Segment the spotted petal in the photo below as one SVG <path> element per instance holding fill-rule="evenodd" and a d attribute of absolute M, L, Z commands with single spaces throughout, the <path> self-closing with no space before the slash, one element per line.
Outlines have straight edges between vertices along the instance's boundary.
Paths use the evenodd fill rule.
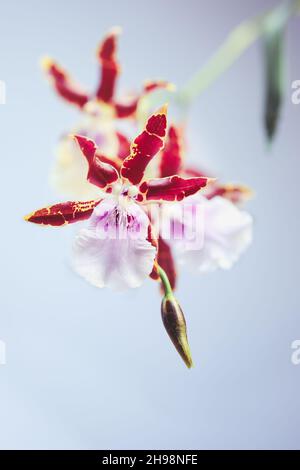
<path fill-rule="evenodd" d="M 93 212 L 99 201 L 91 200 L 93 201 L 81 202 L 73 202 L 71 201 L 63 203 L 60 203 L 37 210 L 25 217 L 25 220 L 34 223 L 44 225 L 61 226 L 67 224 L 72 223 L 89 218 Z"/>
<path fill-rule="evenodd" d="M 141 193 L 143 193 L 146 200 L 167 201 L 180 201 L 187 197 L 196 193 L 207 185 L 209 181 L 209 178 L 203 177 L 187 178 L 183 178 L 177 175 L 169 177 L 150 179 L 141 184 L 140 189 Z"/>
<path fill-rule="evenodd" d="M 88 162 L 89 168 L 87 178 L 89 182 L 103 189 L 118 180 L 119 176 L 118 172 L 115 167 L 106 161 L 105 163 L 97 151 L 97 147 L 94 141 L 83 136 L 76 135 L 74 137 L 80 147 L 83 154 L 86 158 Z"/>
<path fill-rule="evenodd" d="M 162 148 L 164 143 L 163 138 L 165 137 L 167 121 L 166 118 L 166 107 L 164 107 L 149 118 L 145 129 L 134 141 L 131 147 L 131 153 L 124 161 L 121 170 L 121 175 L 135 185 L 139 183 L 143 178 L 147 166 L 152 159 Z"/>

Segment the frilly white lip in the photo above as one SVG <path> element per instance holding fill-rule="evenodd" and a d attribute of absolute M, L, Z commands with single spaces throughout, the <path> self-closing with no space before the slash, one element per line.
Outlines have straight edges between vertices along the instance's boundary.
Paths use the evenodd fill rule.
<path fill-rule="evenodd" d="M 213 271 L 219 268 L 224 269 L 230 269 L 252 242 L 253 222 L 252 216 L 245 211 L 238 208 L 230 201 L 218 196 L 208 200 L 201 196 L 197 195 L 186 199 L 185 203 L 194 204 L 201 204 L 201 210 L 203 214 L 197 228 L 198 233 L 195 233 L 195 237 L 202 239 L 201 247 L 195 248 L 196 244 L 193 245 L 191 238 L 188 244 L 183 240 L 174 238 L 170 240 L 175 249 L 175 253 L 179 263 L 200 272 L 204 272 Z M 182 208 L 183 203 L 178 203 L 169 213 L 170 220 L 165 219 L 163 223 L 171 223 L 174 218 Z M 192 232 L 187 230 L 189 234 Z"/>
<path fill-rule="evenodd" d="M 89 221 L 89 226 L 81 230 L 76 238 L 73 250 L 72 264 L 75 271 L 93 285 L 100 288 L 105 287 L 110 287 L 116 290 L 139 287 L 152 271 L 157 249 L 147 240 L 149 223 L 149 219 L 143 210 L 133 201 L 126 197 L 126 204 L 119 205 L 118 197 L 112 195 L 100 203 L 94 211 Z"/>

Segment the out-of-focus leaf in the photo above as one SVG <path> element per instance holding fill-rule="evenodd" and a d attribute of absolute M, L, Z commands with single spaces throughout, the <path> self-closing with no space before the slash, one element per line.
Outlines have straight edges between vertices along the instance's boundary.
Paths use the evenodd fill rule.
<path fill-rule="evenodd" d="M 277 54 L 275 49 L 279 50 L 282 44 L 280 31 L 287 22 L 289 18 L 300 10 L 300 0 L 291 0 L 278 6 L 266 13 L 249 20 L 244 21 L 232 31 L 224 42 L 210 59 L 187 83 L 182 89 L 171 94 L 164 91 L 160 93 L 155 92 L 149 95 L 141 102 L 140 116 L 143 120 L 145 115 L 149 114 L 149 110 L 159 106 L 159 99 L 163 102 L 168 101 L 175 104 L 182 116 L 184 116 L 189 105 L 207 88 L 216 80 L 258 39 L 264 36 L 266 43 L 266 38 L 270 31 L 276 29 L 278 30 L 276 41 L 270 37 L 268 41 L 272 43 L 273 55 Z M 282 54 L 279 54 L 277 69 L 281 68 L 282 58 Z"/>
<path fill-rule="evenodd" d="M 262 33 L 264 16 L 260 16 L 253 19 L 245 21 L 233 30 L 221 46 L 198 73 L 195 74 L 187 83 L 180 92 L 179 100 L 185 105 L 189 104 L 227 70 L 260 35 Z"/>
<path fill-rule="evenodd" d="M 232 31 L 221 46 L 202 69 L 193 77 L 188 82 L 178 94 L 177 98 L 184 105 L 188 105 L 230 67 L 256 40 L 263 36 L 271 35 L 271 31 L 277 32 L 277 47 L 280 48 L 280 32 L 287 23 L 288 19 L 300 9 L 300 0 L 290 0 L 283 3 L 266 13 L 249 20 L 243 22 Z M 269 41 L 273 42 L 274 56 L 276 52 L 275 39 Z"/>
<path fill-rule="evenodd" d="M 264 25 L 263 41 L 265 84 L 265 95 L 264 126 L 269 142 L 274 137 L 278 124 L 282 104 L 284 96 L 285 80 L 286 76 L 285 57 L 285 33 L 288 20 L 290 16 L 294 11 L 293 7 L 295 2 L 290 2 L 282 5 L 266 18 Z"/>

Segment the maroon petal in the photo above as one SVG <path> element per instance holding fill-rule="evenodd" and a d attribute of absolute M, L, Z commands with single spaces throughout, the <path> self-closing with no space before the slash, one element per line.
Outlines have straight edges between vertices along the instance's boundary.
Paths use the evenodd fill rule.
<path fill-rule="evenodd" d="M 119 132 L 117 132 L 116 135 L 119 145 L 118 153 L 118 157 L 123 160 L 130 154 L 130 142 L 125 135 Z"/>
<path fill-rule="evenodd" d="M 80 107 L 81 108 L 88 102 L 89 98 L 88 93 L 82 90 L 69 76 L 64 69 L 63 69 L 57 64 L 49 58 L 45 58 L 42 64 L 54 88 L 60 97 L 69 102 Z"/>
<path fill-rule="evenodd" d="M 119 175 L 117 170 L 110 162 L 108 158 L 104 161 L 105 157 L 102 157 L 97 151 L 97 147 L 94 141 L 85 137 L 76 135 L 74 137 L 78 144 L 83 154 L 86 158 L 89 164 L 89 168 L 87 178 L 89 182 L 103 189 L 109 185 L 115 182 L 119 179 Z"/>
<path fill-rule="evenodd" d="M 97 54 L 98 59 L 101 66 L 101 78 L 99 86 L 96 93 L 97 98 L 102 101 L 108 103 L 112 101 L 114 95 L 116 82 L 119 72 L 120 68 L 116 58 L 117 48 L 117 40 L 120 33 L 120 28 L 114 28 L 105 38 L 99 47 Z"/>
<path fill-rule="evenodd" d="M 167 123 L 166 114 L 166 107 L 164 107 L 149 118 L 145 129 L 134 141 L 131 147 L 131 153 L 124 161 L 121 170 L 121 175 L 129 180 L 134 185 L 139 183 L 143 178 L 147 165 L 163 146 L 163 139 L 165 135 Z"/>
<path fill-rule="evenodd" d="M 63 203 L 56 204 L 45 208 L 40 209 L 32 213 L 25 217 L 25 220 L 33 223 L 45 225 L 57 226 L 61 226 L 67 224 L 72 223 L 89 218 L 93 211 L 96 206 L 100 201 L 91 200 L 93 201 L 81 202 L 73 202 L 71 201 Z"/>
<path fill-rule="evenodd" d="M 161 153 L 161 158 L 159 170 L 161 177 L 165 177 L 180 174 L 183 160 L 181 142 L 181 133 L 178 127 L 170 126 L 166 140 L 165 146 Z"/>
<path fill-rule="evenodd" d="M 136 97 L 129 103 L 124 104 L 119 102 L 115 102 L 114 105 L 116 116 L 118 118 L 131 118 L 135 117 L 135 114 L 140 100 L 146 95 L 156 89 L 163 88 L 170 89 L 174 87 L 173 85 L 166 81 L 150 81 L 146 83 L 142 92 L 139 96 Z"/>
<path fill-rule="evenodd" d="M 140 185 L 140 192 L 143 193 L 146 200 L 167 201 L 180 201 L 189 196 L 194 194 L 206 186 L 210 179 L 205 177 L 187 178 L 183 178 L 177 175 L 163 178 L 151 179 L 146 181 Z"/>

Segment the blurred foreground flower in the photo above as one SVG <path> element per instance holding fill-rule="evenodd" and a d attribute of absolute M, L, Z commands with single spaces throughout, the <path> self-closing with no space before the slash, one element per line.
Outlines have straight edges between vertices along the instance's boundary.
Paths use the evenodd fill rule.
<path fill-rule="evenodd" d="M 130 95 L 121 99 L 116 98 L 116 83 L 120 72 L 120 68 L 117 58 L 117 40 L 120 33 L 120 28 L 113 28 L 107 35 L 99 46 L 97 53 L 97 58 L 101 71 L 100 80 L 95 92 L 89 93 L 79 85 L 54 61 L 46 56 L 42 61 L 42 65 L 53 87 L 59 96 L 70 104 L 78 108 L 82 114 L 81 122 L 70 133 L 88 137 L 92 139 L 100 146 L 103 153 L 124 158 L 130 154 L 130 143 L 125 135 L 117 129 L 116 120 L 121 119 L 135 119 L 137 108 L 140 98 L 158 88 L 171 87 L 166 81 L 150 81 L 146 82 L 142 91 L 139 95 Z M 96 194 L 92 185 L 81 176 L 87 172 L 87 164 L 81 157 L 77 147 L 68 137 L 68 135 L 63 135 L 60 140 L 57 152 L 57 157 L 51 180 L 57 191 L 69 197 L 82 198 L 93 198 Z"/>

